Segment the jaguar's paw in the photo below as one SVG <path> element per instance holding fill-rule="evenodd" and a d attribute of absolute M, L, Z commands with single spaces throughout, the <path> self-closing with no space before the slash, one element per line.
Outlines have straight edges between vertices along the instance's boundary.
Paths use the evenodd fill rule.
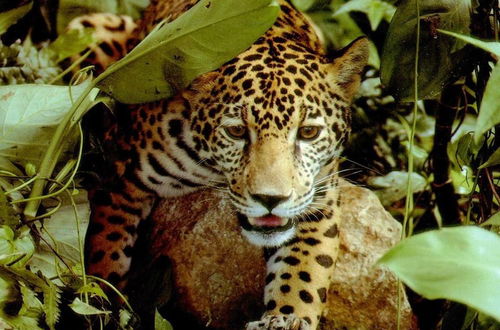
<path fill-rule="evenodd" d="M 247 323 L 245 329 L 246 330 L 310 330 L 311 328 L 309 324 L 305 320 L 298 317 L 292 314 L 288 315 L 269 315 L 262 318 L 261 320 Z"/>

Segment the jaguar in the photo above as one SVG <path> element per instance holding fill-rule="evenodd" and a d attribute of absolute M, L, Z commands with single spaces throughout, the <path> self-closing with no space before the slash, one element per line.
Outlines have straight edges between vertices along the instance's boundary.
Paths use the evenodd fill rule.
<path fill-rule="evenodd" d="M 171 98 L 144 104 L 125 106 L 126 119 L 115 122 L 106 133 L 105 150 L 112 160 L 112 174 L 103 178 L 103 184 L 90 191 L 91 219 L 86 238 L 86 268 L 89 273 L 107 280 L 122 290 L 125 286 L 138 236 L 138 228 L 149 215 L 157 199 L 183 195 L 207 187 L 223 189 L 237 212 L 242 234 L 252 243 L 267 250 L 267 270 L 264 296 L 265 312 L 261 319 L 247 324 L 246 329 L 316 329 L 325 304 L 330 280 L 338 253 L 339 197 L 337 190 L 339 157 L 349 136 L 350 127 L 350 104 L 357 89 L 368 57 L 368 40 L 362 36 L 332 55 L 327 55 L 311 22 L 287 1 L 279 0 L 281 11 L 273 26 L 246 50 L 216 70 L 199 76 L 186 88 Z M 105 34 L 90 58 L 103 69 L 128 49 L 166 17 L 174 19 L 196 4 L 197 0 L 153 0 L 139 23 L 120 17 L 93 15 L 77 19 L 72 26 L 94 27 L 99 34 Z"/>

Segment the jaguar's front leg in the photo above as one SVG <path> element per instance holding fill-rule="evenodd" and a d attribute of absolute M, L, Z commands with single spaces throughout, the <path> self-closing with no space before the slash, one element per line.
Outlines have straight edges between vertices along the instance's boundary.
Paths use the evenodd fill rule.
<path fill-rule="evenodd" d="M 334 206 L 336 200 L 333 191 L 327 199 L 329 210 L 318 211 L 306 217 L 299 223 L 296 237 L 278 249 L 267 261 L 267 273 L 264 299 L 266 307 L 266 312 L 261 320 L 247 324 L 247 329 L 316 329 L 327 300 L 327 294 L 339 249 L 338 224 L 340 218 Z"/>
<path fill-rule="evenodd" d="M 119 189 L 107 190 L 102 189 L 91 191 L 90 195 L 91 211 L 90 224 L 87 232 L 85 248 L 87 273 L 107 280 L 118 288 L 123 289 L 126 284 L 126 276 L 130 268 L 134 248 L 137 238 L 137 229 L 141 221 L 149 216 L 156 196 L 141 189 L 133 182 L 123 179 L 119 185 Z"/>

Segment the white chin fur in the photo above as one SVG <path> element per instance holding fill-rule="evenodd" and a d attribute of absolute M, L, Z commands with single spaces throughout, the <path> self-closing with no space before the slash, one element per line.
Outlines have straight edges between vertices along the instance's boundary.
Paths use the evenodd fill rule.
<path fill-rule="evenodd" d="M 282 245 L 291 239 L 295 236 L 295 228 L 294 226 L 284 231 L 275 232 L 267 233 L 255 231 L 249 231 L 242 229 L 242 235 L 251 243 L 258 246 L 267 247 L 277 247 Z"/>

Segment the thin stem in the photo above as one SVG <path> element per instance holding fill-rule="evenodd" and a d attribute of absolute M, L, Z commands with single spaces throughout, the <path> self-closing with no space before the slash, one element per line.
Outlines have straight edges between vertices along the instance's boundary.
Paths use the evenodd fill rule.
<path fill-rule="evenodd" d="M 51 85 L 63 78 L 64 76 L 70 72 L 85 60 L 93 51 L 94 50 L 90 49 L 89 50 L 72 63 L 70 66 L 61 73 L 48 82 L 49 85 Z"/>
<path fill-rule="evenodd" d="M 419 0 L 415 0 L 416 10 L 416 45 L 415 52 L 414 75 L 414 89 L 413 112 L 412 128 L 410 132 L 409 139 L 408 170 L 407 187 L 405 205 L 405 212 L 403 222 L 402 239 L 406 238 L 408 223 L 412 226 L 412 218 L 410 213 L 413 209 L 413 197 L 411 181 L 411 177 L 414 169 L 413 156 L 414 139 L 416 127 L 416 123 L 418 108 L 417 101 L 418 103 L 418 68 L 420 44 L 420 13 Z M 401 301 L 402 297 L 402 284 L 400 279 L 398 279 L 398 299 L 397 306 L 398 310 L 397 317 L 397 329 L 401 330 L 401 311 L 402 305 Z M 409 232 L 410 236 L 413 228 Z"/>
<path fill-rule="evenodd" d="M 38 177 L 34 184 L 24 211 L 25 216 L 29 219 L 35 217 L 41 201 L 41 197 L 47 178 L 50 178 L 58 159 L 62 149 L 62 143 L 68 135 L 70 130 L 69 128 L 75 114 L 95 86 L 95 81 L 92 81 L 87 87 L 76 101 L 58 126 L 44 156 L 40 166 Z"/>

